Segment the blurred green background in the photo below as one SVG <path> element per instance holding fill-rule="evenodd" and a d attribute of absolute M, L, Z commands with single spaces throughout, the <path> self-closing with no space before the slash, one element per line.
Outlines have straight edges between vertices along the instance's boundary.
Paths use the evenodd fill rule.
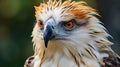
<path fill-rule="evenodd" d="M 33 6 L 38 5 L 39 5 L 41 1 L 39 0 L 0 0 L 0 67 L 23 67 L 25 61 L 29 56 L 33 55 L 33 49 L 31 39 L 32 41 L 31 34 L 31 33 L 35 23 L 34 8 Z M 115 43 L 115 45 L 111 47 L 119 54 L 120 54 L 120 0 L 84 0 L 88 2 L 88 4 L 94 8 L 96 8 L 101 16 L 100 19 L 104 24 L 104 26 L 108 29 L 109 33 L 113 36 L 113 39 L 109 39 Z M 44 0 L 46 1 L 48 0 Z"/>

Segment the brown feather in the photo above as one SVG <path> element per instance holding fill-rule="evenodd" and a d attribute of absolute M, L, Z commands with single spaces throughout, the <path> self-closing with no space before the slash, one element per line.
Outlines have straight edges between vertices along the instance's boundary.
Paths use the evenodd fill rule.
<path fill-rule="evenodd" d="M 103 60 L 104 64 L 105 62 L 105 67 L 120 67 L 120 58 L 112 56 L 113 55 L 109 55 L 109 57 L 104 57 Z"/>

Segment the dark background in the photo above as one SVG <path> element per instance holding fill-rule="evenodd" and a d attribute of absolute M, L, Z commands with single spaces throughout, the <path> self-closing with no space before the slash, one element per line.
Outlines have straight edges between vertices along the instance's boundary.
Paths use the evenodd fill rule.
<path fill-rule="evenodd" d="M 31 43 L 32 38 L 30 36 L 35 23 L 34 11 L 34 7 L 32 6 L 38 5 L 42 1 L 38 0 L 0 0 L 0 67 L 23 67 L 25 61 L 27 57 L 28 57 L 34 54 L 33 53 L 32 42 Z M 99 19 L 103 22 L 105 27 L 107 28 L 109 32 L 113 37 L 113 39 L 110 38 L 111 41 L 114 42 L 115 46 L 114 44 L 112 47 L 119 55 L 120 53 L 120 0 L 84 0 L 87 1 L 89 5 L 98 10 L 98 13 L 103 17 L 99 17 Z M 48 0 L 44 0 L 46 1 Z"/>

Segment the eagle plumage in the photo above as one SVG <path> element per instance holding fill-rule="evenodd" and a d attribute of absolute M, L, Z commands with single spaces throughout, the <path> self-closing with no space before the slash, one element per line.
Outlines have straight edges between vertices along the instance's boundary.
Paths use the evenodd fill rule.
<path fill-rule="evenodd" d="M 99 15 L 96 11 L 96 10 L 88 6 L 86 2 L 82 1 L 74 2 L 76 1 L 67 0 L 63 2 L 62 1 L 62 0 L 57 1 L 55 0 L 50 0 L 46 3 L 42 3 L 38 6 L 36 7 L 35 5 L 35 11 L 36 23 L 32 33 L 34 50 L 34 55 L 28 58 L 25 63 L 24 67 L 120 67 L 120 61 L 119 56 L 111 49 L 111 45 L 114 44 L 106 38 L 111 36 L 106 32 L 106 28 L 101 24 L 102 22 L 95 16 L 99 16 Z"/>

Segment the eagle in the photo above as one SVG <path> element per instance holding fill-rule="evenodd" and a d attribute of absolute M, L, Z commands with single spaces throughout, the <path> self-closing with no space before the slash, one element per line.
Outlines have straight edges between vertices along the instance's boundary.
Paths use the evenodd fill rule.
<path fill-rule="evenodd" d="M 62 0 L 49 0 L 48 2 L 44 2 L 39 5 L 40 6 L 35 6 L 35 12 L 36 22 L 32 32 L 32 38 L 33 36 L 32 42 L 33 40 L 34 55 L 29 57 L 26 61 L 24 65 L 24 67 L 120 67 L 120 57 L 111 49 L 111 45 L 114 44 L 108 40 L 108 37 L 112 37 L 111 36 L 103 25 L 101 21 L 96 17 L 99 17 L 100 16 L 97 12 L 96 10 L 89 6 L 86 2 L 82 1 L 77 1 L 67 0 L 63 2 Z"/>

